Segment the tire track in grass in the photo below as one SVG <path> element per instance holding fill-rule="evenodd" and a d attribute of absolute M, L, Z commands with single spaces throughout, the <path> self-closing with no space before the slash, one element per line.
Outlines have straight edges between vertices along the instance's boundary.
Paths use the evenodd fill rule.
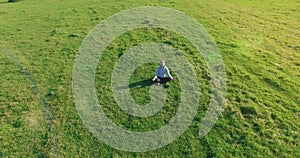
<path fill-rule="evenodd" d="M 45 117 L 48 123 L 48 130 L 45 137 L 48 141 L 49 138 L 47 133 L 50 132 L 50 138 L 52 138 L 52 144 L 54 148 L 54 153 L 55 157 L 58 157 L 58 146 L 54 127 L 53 122 L 51 115 L 49 111 L 49 107 L 41 93 L 38 87 L 37 83 L 33 78 L 32 76 L 17 59 L 16 57 L 7 50 L 5 49 L 0 45 L 0 51 L 2 52 L 16 64 L 21 72 L 25 75 L 26 79 L 30 82 L 33 88 L 34 93 L 36 94 L 42 107 Z"/>

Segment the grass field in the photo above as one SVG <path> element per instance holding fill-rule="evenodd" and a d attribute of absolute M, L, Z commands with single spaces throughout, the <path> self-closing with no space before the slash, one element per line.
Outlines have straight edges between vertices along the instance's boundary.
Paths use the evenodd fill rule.
<path fill-rule="evenodd" d="M 152 0 L 141 1 L 135 0 L 122 1 L 114 0 L 67 0 L 63 1 L 55 0 L 25 0 L 14 3 L 8 3 L 4 0 L 0 0 L 0 157 L 188 157 L 300 157 L 299 143 L 300 139 L 300 43 L 300 2 L 296 0 L 277 1 L 267 0 L 263 1 L 255 0 L 222 0 L 218 1 L 188 0 L 183 1 L 177 0 L 164 1 Z M 168 7 L 181 11 L 195 19 L 205 27 L 219 48 L 223 58 L 226 71 L 227 85 L 226 101 L 224 110 L 212 130 L 203 138 L 198 138 L 199 123 L 205 115 L 210 97 L 210 76 L 203 58 L 198 55 L 194 47 L 184 38 L 167 30 L 148 28 L 135 30 L 122 35 L 113 42 L 107 49 L 105 54 L 100 57 L 95 78 L 98 98 L 107 116 L 111 119 L 120 127 L 134 131 L 146 131 L 156 129 L 166 124 L 171 117 L 175 115 L 180 95 L 179 80 L 172 81 L 167 91 L 167 102 L 161 111 L 152 117 L 144 118 L 132 116 L 122 111 L 115 102 L 111 92 L 110 79 L 114 64 L 122 53 L 139 43 L 152 41 L 165 43 L 181 50 L 185 56 L 194 67 L 199 83 L 202 94 L 197 114 L 187 131 L 172 143 L 162 148 L 148 152 L 136 153 L 117 150 L 101 142 L 90 133 L 81 120 L 74 103 L 72 89 L 72 71 L 77 52 L 84 38 L 99 22 L 120 11 L 134 7 L 150 5 Z M 135 70 L 130 79 L 131 86 L 130 93 L 137 103 L 146 105 L 150 100 L 148 92 L 149 88 L 146 79 L 151 79 L 158 63 L 150 63 L 142 66 Z"/>

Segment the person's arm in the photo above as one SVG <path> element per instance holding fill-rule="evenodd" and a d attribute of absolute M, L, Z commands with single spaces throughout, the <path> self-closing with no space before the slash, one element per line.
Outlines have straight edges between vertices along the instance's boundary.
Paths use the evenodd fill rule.
<path fill-rule="evenodd" d="M 167 74 L 169 78 L 171 78 L 172 81 L 173 79 L 173 78 L 169 71 L 170 70 L 166 67 Z"/>
<path fill-rule="evenodd" d="M 153 79 L 151 80 L 155 81 L 157 78 L 158 74 L 158 70 L 157 68 L 156 73 Z"/>
<path fill-rule="evenodd" d="M 155 77 L 151 80 L 154 81 L 157 79 L 157 76 L 153 76 Z"/>

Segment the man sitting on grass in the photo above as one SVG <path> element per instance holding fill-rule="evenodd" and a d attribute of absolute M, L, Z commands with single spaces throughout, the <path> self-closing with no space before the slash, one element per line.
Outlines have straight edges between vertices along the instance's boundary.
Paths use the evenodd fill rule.
<path fill-rule="evenodd" d="M 173 78 L 170 73 L 168 68 L 167 67 L 166 65 L 165 67 L 165 61 L 163 60 L 160 61 L 160 66 L 157 68 L 155 76 L 152 80 L 158 83 L 165 83 L 170 81 L 174 79 Z M 167 76 L 169 77 L 165 77 L 165 74 L 169 75 Z"/>

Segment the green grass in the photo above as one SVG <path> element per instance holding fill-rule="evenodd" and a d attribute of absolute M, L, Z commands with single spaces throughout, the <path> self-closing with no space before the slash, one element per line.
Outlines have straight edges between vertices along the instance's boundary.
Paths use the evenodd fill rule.
<path fill-rule="evenodd" d="M 300 4 L 298 0 L 280 1 L 262 1 L 255 0 L 249 1 L 227 0 L 216 1 L 192 0 L 182 1 L 178 0 L 166 1 L 126 1 L 109 0 L 103 1 L 89 0 L 49 1 L 25 0 L 14 3 L 8 3 L 4 0 L 0 0 L 0 45 L 16 57 L 36 82 L 47 105 L 54 124 L 54 135 L 50 134 L 48 123 L 39 98 L 30 82 L 17 65 L 0 49 L 0 157 L 64 157 L 226 157 L 300 157 L 299 145 L 300 139 L 300 119 L 297 115 L 300 111 L 300 42 L 300 19 Z M 73 101 L 72 86 L 72 70 L 77 51 L 84 38 L 94 26 L 104 19 L 122 10 L 145 5 L 151 5 L 169 7 L 182 11 L 194 18 L 206 28 L 218 46 L 223 57 L 226 70 L 227 84 L 226 104 L 223 112 L 211 132 L 203 138 L 198 138 L 200 123 L 206 112 L 210 96 L 209 74 L 204 60 L 195 50 L 187 40 L 167 30 L 153 29 L 140 29 L 129 32 L 121 36 L 112 43 L 101 57 L 95 77 L 96 81 L 98 98 L 108 116 L 115 123 L 123 128 L 135 131 L 146 131 L 159 128 L 175 115 L 180 97 L 179 80 L 172 82 L 167 90 L 167 102 L 161 111 L 151 117 L 145 118 L 134 117 L 122 111 L 114 101 L 110 85 L 110 77 L 114 64 L 122 53 L 139 43 L 152 41 L 166 43 L 180 49 L 193 66 L 197 75 L 202 94 L 197 114 L 190 128 L 174 142 L 162 148 L 152 151 L 141 153 L 135 153 L 120 151 L 106 145 L 93 136 L 84 125 L 80 118 Z M 143 105 L 149 102 L 148 86 L 141 86 L 149 84 L 147 79 L 151 79 L 158 63 L 150 63 L 139 67 L 132 75 L 130 81 L 132 86 L 130 92 L 136 102 Z M 53 140 L 57 141 L 58 149 L 54 145 Z"/>

